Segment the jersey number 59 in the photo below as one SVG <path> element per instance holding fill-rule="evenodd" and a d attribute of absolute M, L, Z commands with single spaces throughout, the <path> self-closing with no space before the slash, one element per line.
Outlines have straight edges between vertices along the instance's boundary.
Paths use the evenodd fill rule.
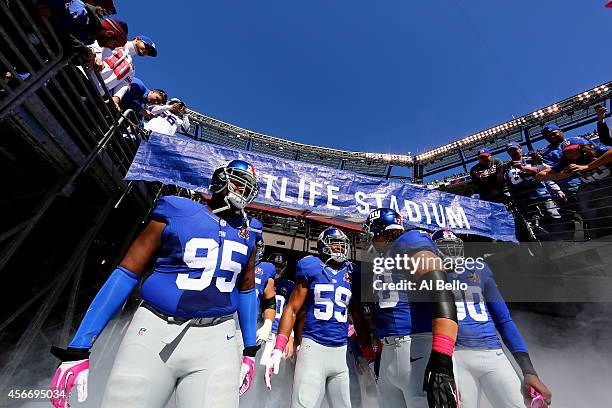
<path fill-rule="evenodd" d="M 201 276 L 197 278 L 190 278 L 187 273 L 177 274 L 176 283 L 178 288 L 184 290 L 194 290 L 201 291 L 211 285 L 214 274 L 217 270 L 217 264 L 220 246 L 216 239 L 208 238 L 192 238 L 185 246 L 184 258 L 183 259 L 186 265 L 195 269 L 203 269 Z M 220 292 L 232 292 L 235 286 L 237 277 L 242 268 L 241 264 L 232 260 L 232 256 L 235 252 L 246 255 L 248 251 L 248 247 L 241 243 L 229 240 L 224 240 L 221 246 L 221 261 L 218 270 L 228 271 L 232 273 L 232 279 L 221 276 L 216 277 L 215 282 L 216 286 Z M 207 250 L 205 256 L 198 256 L 198 250 Z"/>
<path fill-rule="evenodd" d="M 315 304 L 314 315 L 316 319 L 323 320 L 330 320 L 333 316 L 337 321 L 342 323 L 347 321 L 347 309 L 352 293 L 347 287 L 339 286 L 334 292 L 334 285 L 330 284 L 316 284 L 314 287 L 314 298 Z M 334 303 L 344 309 L 341 311 L 334 311 Z M 326 297 L 322 294 L 333 292 L 333 301 L 331 296 Z M 322 306 L 322 308 L 318 308 L 315 306 Z"/>

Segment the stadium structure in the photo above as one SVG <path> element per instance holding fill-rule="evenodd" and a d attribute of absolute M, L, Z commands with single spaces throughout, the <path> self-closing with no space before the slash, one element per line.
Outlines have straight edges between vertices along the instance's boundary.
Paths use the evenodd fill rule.
<path fill-rule="evenodd" d="M 163 194 L 189 194 L 186 190 L 157 183 L 129 182 L 123 180 L 142 138 L 146 137 L 137 124 L 132 111 L 118 112 L 110 101 L 108 90 L 100 97 L 93 83 L 100 82 L 99 76 L 90 72 L 85 75 L 64 52 L 50 25 L 37 23 L 19 1 L 12 9 L 0 1 L 0 127 L 2 134 L 0 145 L 0 170 L 3 182 L 1 203 L 3 216 L 0 222 L 0 267 L 7 292 L 1 299 L 0 339 L 4 352 L 0 357 L 0 390 L 4 392 L 24 362 L 38 361 L 48 369 L 50 358 L 46 350 L 52 344 L 65 344 L 80 320 L 78 310 L 83 312 L 148 216 L 157 197 Z M 414 155 L 347 151 L 299 143 L 249 130 L 193 111 L 189 113 L 192 126 L 187 136 L 197 140 L 397 181 L 421 184 L 424 178 L 453 169 L 467 171 L 467 166 L 476 160 L 476 151 L 483 146 L 499 153 L 509 141 L 517 141 L 529 147 L 542 137 L 540 131 L 545 124 L 555 123 L 567 131 L 595 122 L 595 106 L 610 103 L 612 83 L 608 82 L 509 121 Z M 348 223 L 334 218 L 255 205 L 250 211 L 264 222 L 267 246 L 304 253 L 316 250 L 316 236 L 325 225 L 336 224 L 357 232 L 360 220 Z M 358 233 L 350 235 L 355 247 L 359 247 Z M 411 172 L 409 177 L 395 173 L 398 169 Z M 39 40 L 33 45 L 32 35 Z"/>

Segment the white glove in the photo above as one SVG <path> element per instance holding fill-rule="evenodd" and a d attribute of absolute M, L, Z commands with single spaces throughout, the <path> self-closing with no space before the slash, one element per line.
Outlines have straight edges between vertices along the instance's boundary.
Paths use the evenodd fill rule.
<path fill-rule="evenodd" d="M 272 352 L 270 357 L 266 364 L 264 375 L 265 382 L 268 389 L 270 390 L 272 389 L 271 384 L 271 375 L 273 372 L 276 376 L 279 372 L 279 368 L 281 360 L 283 356 L 283 351 L 275 348 Z"/>
<path fill-rule="evenodd" d="M 268 339 L 272 326 L 272 320 L 268 319 L 266 319 L 261 327 L 257 330 L 256 335 L 256 345 L 260 345 L 266 342 Z"/>

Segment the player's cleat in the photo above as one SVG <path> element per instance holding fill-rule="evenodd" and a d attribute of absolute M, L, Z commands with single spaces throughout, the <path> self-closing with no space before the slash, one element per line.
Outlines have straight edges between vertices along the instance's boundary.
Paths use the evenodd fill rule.
<path fill-rule="evenodd" d="M 77 396 L 78 402 L 84 402 L 87 397 L 87 386 L 89 370 L 89 354 L 88 350 L 70 349 L 65 350 L 54 346 L 51 349 L 51 353 L 63 361 L 57 369 L 50 386 L 51 404 L 56 408 L 64 408 L 69 407 L 68 400 L 73 387 L 77 385 Z"/>
<path fill-rule="evenodd" d="M 534 388 L 532 386 L 530 389 L 530 395 L 531 399 L 530 408 L 548 408 L 548 404 L 546 403 L 545 399 L 541 393 Z"/>
<path fill-rule="evenodd" d="M 239 395 L 243 395 L 251 386 L 255 370 L 255 358 L 247 356 L 243 356 L 240 376 L 240 383 L 241 385 L 239 391 Z"/>

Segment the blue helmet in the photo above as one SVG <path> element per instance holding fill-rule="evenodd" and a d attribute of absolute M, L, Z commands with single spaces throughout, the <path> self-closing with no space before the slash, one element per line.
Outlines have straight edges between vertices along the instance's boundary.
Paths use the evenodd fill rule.
<path fill-rule="evenodd" d="M 317 249 L 319 254 L 322 258 L 329 259 L 338 262 L 343 262 L 348 259 L 350 246 L 349 239 L 343 231 L 334 227 L 329 227 L 320 233 L 317 242 Z"/>
<path fill-rule="evenodd" d="M 280 253 L 276 252 L 277 253 L 272 253 L 268 258 L 268 262 L 269 262 L 275 265 L 276 269 L 275 279 L 278 279 L 283 276 L 284 273 L 287 265 L 287 261 L 284 255 Z"/>
<path fill-rule="evenodd" d="M 464 255 L 464 245 L 463 241 L 448 228 L 444 228 L 434 232 L 431 236 L 432 242 L 433 240 L 439 250 L 444 256 L 452 258 L 462 258 Z"/>
<path fill-rule="evenodd" d="M 379 208 L 370 212 L 364 224 L 363 229 L 368 238 L 371 239 L 375 238 L 380 235 L 385 231 L 392 230 L 399 230 L 404 231 L 404 228 L 402 218 L 400 214 L 391 208 Z"/>
<path fill-rule="evenodd" d="M 212 193 L 219 193 L 227 188 L 227 194 L 224 198 L 227 204 L 241 210 L 254 200 L 258 194 L 259 184 L 254 167 L 250 164 L 242 160 L 233 160 L 228 163 L 216 169 L 213 174 L 210 189 Z"/>

